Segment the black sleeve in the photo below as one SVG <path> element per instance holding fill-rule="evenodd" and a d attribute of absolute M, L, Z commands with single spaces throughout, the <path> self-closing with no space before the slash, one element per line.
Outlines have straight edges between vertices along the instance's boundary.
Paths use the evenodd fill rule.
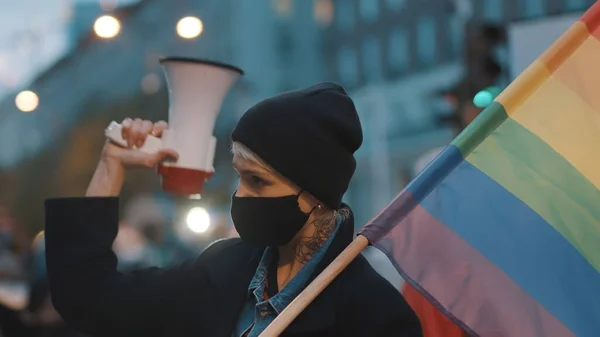
<path fill-rule="evenodd" d="M 164 326 L 165 318 L 177 295 L 178 285 L 185 280 L 193 279 L 199 288 L 208 280 L 199 260 L 175 268 L 162 270 L 156 268 L 125 274 L 117 273 L 117 259 L 112 250 L 112 245 L 118 231 L 118 198 L 67 198 L 47 200 L 45 204 L 46 212 L 46 249 L 48 273 L 52 301 L 56 309 L 67 323 L 77 329 L 95 336 L 161 336 Z"/>
<path fill-rule="evenodd" d="M 390 336 L 403 337 L 423 337 L 421 325 L 417 316 L 398 290 L 369 266 L 369 273 L 364 273 L 361 277 L 355 278 L 351 285 L 351 289 L 347 289 L 343 292 L 348 294 L 342 304 L 343 311 L 344 329 L 348 329 L 342 335 L 347 336 L 386 337 Z M 369 264 L 365 261 L 358 261 L 358 264 Z"/>

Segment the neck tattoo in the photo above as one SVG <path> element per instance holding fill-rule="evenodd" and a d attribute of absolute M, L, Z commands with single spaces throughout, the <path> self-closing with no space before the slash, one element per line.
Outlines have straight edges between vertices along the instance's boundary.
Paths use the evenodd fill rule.
<path fill-rule="evenodd" d="M 300 239 L 300 243 L 296 249 L 296 255 L 295 257 L 298 262 L 305 264 L 311 259 L 315 252 L 323 246 L 327 240 L 332 234 L 337 223 L 333 221 L 330 223 L 316 225 L 313 221 L 313 225 L 315 226 L 315 230 L 312 237 L 304 237 Z"/>

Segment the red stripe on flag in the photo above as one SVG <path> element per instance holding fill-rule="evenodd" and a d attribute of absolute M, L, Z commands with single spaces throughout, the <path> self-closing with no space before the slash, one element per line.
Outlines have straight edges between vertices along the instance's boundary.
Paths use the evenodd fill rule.
<path fill-rule="evenodd" d="M 466 333 L 432 304 L 413 287 L 404 282 L 402 294 L 419 318 L 421 323 L 424 337 L 467 337 Z"/>
<path fill-rule="evenodd" d="M 582 16 L 580 20 L 587 26 L 589 33 L 595 37 L 600 40 L 600 1 L 596 1 L 588 11 Z"/>

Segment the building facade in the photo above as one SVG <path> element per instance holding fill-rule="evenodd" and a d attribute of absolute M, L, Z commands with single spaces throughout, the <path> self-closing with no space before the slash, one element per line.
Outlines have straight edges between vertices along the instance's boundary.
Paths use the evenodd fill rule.
<path fill-rule="evenodd" d="M 334 2 L 335 14 L 333 22 L 324 32 L 324 61 L 329 77 L 345 85 L 355 100 L 364 128 L 365 142 L 358 154 L 358 171 L 346 199 L 356 211 L 357 227 L 360 227 L 389 202 L 415 174 L 414 164 L 420 155 L 433 148 L 444 146 L 455 136 L 455 131 L 438 123 L 439 108 L 436 98 L 440 90 L 445 90 L 457 83 L 464 75 L 465 25 L 470 22 L 488 22 L 504 25 L 508 22 L 584 10 L 592 4 L 592 0 L 339 0 Z M 502 62 L 504 55 L 499 55 Z"/>
<path fill-rule="evenodd" d="M 119 19 L 122 27 L 119 35 L 111 39 L 101 39 L 92 32 L 93 20 L 88 22 L 89 28 L 84 34 L 84 16 L 94 9 L 85 9 L 72 30 L 72 35 L 77 41 L 64 57 L 38 76 L 26 89 L 34 91 L 39 96 L 39 106 L 34 112 L 24 113 L 17 110 L 13 95 L 0 102 L 0 141 L 9 145 L 0 152 L 0 170 L 6 177 L 23 172 L 23 165 L 36 166 L 27 171 L 29 176 L 36 176 L 37 186 L 46 185 L 40 181 L 59 179 L 55 175 L 63 171 L 64 166 L 79 167 L 81 179 L 63 179 L 51 189 L 40 191 L 36 194 L 23 185 L 14 184 L 1 190 L 4 199 L 17 200 L 15 207 L 22 208 L 21 214 L 33 214 L 26 211 L 28 203 L 40 204 L 38 214 L 27 221 L 38 227 L 44 198 L 64 194 L 60 189 L 67 185 L 78 185 L 69 190 L 82 190 L 91 173 L 86 161 L 94 162 L 98 158 L 82 145 L 86 142 L 103 143 L 102 128 L 114 119 L 122 118 L 122 113 L 115 112 L 117 104 L 128 116 L 152 119 L 167 119 L 165 82 L 158 60 L 166 55 L 209 59 L 236 65 L 245 70 L 246 74 L 232 90 L 225 102 L 214 132 L 220 146 L 215 159 L 216 174 L 207 186 L 206 201 L 218 212 L 228 212 L 228 198 L 236 187 L 230 182 L 235 180 L 228 155 L 229 133 L 239 117 L 251 104 L 281 91 L 309 84 L 326 78 L 320 51 L 321 21 L 327 20 L 328 7 L 308 1 L 256 1 L 252 0 L 210 1 L 192 1 L 144 0 L 106 13 Z M 179 19 L 186 16 L 196 16 L 202 20 L 204 29 L 197 39 L 184 39 L 178 36 L 175 28 Z M 67 161 L 62 153 L 72 147 L 84 149 Z M 74 133 L 78 135 L 72 139 L 59 144 L 59 140 Z M 211 201 L 210 195 L 220 197 Z M 94 119 L 94 126 L 86 127 Z M 54 151 L 52 156 L 45 154 Z"/>

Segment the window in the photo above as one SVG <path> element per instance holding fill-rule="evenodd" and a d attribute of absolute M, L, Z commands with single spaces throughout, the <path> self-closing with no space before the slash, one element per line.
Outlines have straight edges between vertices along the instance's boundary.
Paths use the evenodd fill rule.
<path fill-rule="evenodd" d="M 350 31 L 353 27 L 355 23 L 354 11 L 353 7 L 353 3 L 349 1 L 338 1 L 335 8 L 336 12 L 335 17 L 337 25 L 340 30 L 346 31 Z"/>
<path fill-rule="evenodd" d="M 449 33 L 450 35 L 449 40 L 451 44 L 450 49 L 451 47 L 451 56 L 456 57 L 460 55 L 463 49 L 464 41 L 464 27 L 463 22 L 460 18 L 456 16 L 452 16 L 449 20 Z"/>
<path fill-rule="evenodd" d="M 504 15 L 504 10 L 503 5 L 505 0 L 484 0 L 483 9 L 483 14 L 485 19 L 487 20 L 496 22 L 501 21 Z M 530 1 L 526 0 L 524 1 Z M 534 1 L 536 0 L 531 0 Z"/>
<path fill-rule="evenodd" d="M 429 65 L 434 63 L 436 58 L 436 29 L 435 20 L 431 17 L 422 17 L 418 20 L 417 27 L 417 52 L 418 58 L 421 63 L 425 65 Z"/>
<path fill-rule="evenodd" d="M 277 30 L 275 36 L 276 49 L 280 58 L 280 62 L 284 64 L 288 64 L 292 61 L 294 47 L 292 35 L 288 26 L 280 25 Z"/>
<path fill-rule="evenodd" d="M 352 85 L 357 83 L 358 79 L 358 66 L 357 55 L 355 50 L 349 47 L 344 47 L 339 51 L 338 58 L 338 76 L 341 82 L 344 84 Z"/>
<path fill-rule="evenodd" d="M 592 1 L 580 0 L 563 0 L 564 4 L 565 10 L 580 10 L 585 9 L 587 4 Z"/>
<path fill-rule="evenodd" d="M 0 164 L 5 165 L 12 165 L 18 161 L 24 150 L 22 139 L 19 139 L 22 134 L 18 130 L 27 130 L 21 125 L 24 119 L 11 118 L 9 117 L 3 119 L 3 123 L 0 134 L 0 140 L 4 144 L 11 144 L 11 146 L 5 146 L 1 152 L 0 150 Z"/>
<path fill-rule="evenodd" d="M 406 0 L 386 0 L 387 6 L 389 8 L 396 11 L 400 10 L 405 6 L 406 2 Z"/>
<path fill-rule="evenodd" d="M 375 37 L 366 37 L 362 44 L 363 64 L 363 68 L 365 72 L 365 76 L 369 82 L 379 81 L 382 76 L 382 65 L 381 48 L 381 44 L 379 40 Z"/>
<path fill-rule="evenodd" d="M 327 26 L 332 23 L 334 12 L 334 6 L 332 0 L 314 0 L 314 9 L 313 7 L 314 17 L 316 22 L 323 26 Z"/>
<path fill-rule="evenodd" d="M 407 69 L 409 65 L 409 46 L 408 35 L 405 29 L 400 27 L 396 27 L 391 30 L 389 37 L 388 57 L 390 65 L 394 70 L 398 70 L 402 71 Z"/>
<path fill-rule="evenodd" d="M 544 0 L 521 0 L 520 3 L 521 4 L 521 8 L 525 16 L 530 17 L 536 17 L 541 16 L 545 14 L 545 5 Z"/>
<path fill-rule="evenodd" d="M 365 21 L 370 22 L 375 21 L 377 18 L 379 14 L 379 0 L 360 0 L 360 11 L 361 15 Z M 349 1 L 347 0 L 341 0 L 344 1 Z"/>

